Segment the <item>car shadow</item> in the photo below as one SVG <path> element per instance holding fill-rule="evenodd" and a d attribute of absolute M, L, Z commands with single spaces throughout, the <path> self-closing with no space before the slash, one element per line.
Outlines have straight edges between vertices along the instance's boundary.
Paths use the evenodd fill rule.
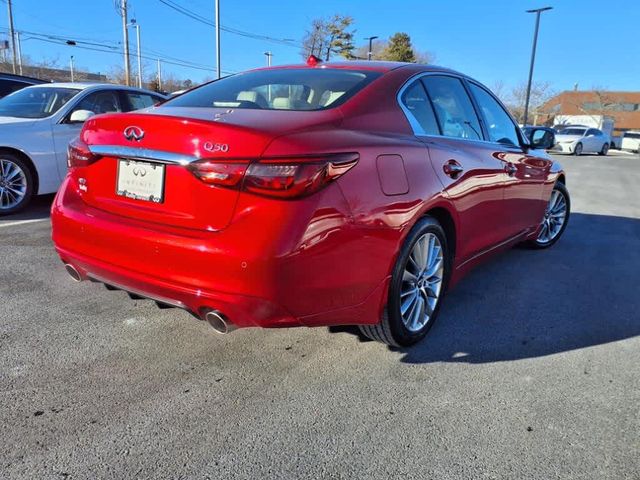
<path fill-rule="evenodd" d="M 549 250 L 513 249 L 498 256 L 473 271 L 447 294 L 436 323 L 426 338 L 413 347 L 400 350 L 404 363 L 454 362 L 479 363 L 507 361 L 537 357 L 623 340 L 640 334 L 640 219 L 574 213 L 562 239 Z M 356 332 L 348 328 L 341 331 Z"/>
<path fill-rule="evenodd" d="M 28 220 L 35 220 L 49 218 L 51 206 L 55 197 L 55 194 L 48 194 L 33 197 L 30 204 L 23 211 L 13 214 L 2 216 L 0 218 L 0 225 L 4 222 L 10 222 Z"/>

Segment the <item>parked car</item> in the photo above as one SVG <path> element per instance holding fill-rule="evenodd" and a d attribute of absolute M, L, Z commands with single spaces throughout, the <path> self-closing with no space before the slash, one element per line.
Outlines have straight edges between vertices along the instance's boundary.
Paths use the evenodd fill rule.
<path fill-rule="evenodd" d="M 29 86 L 47 83 L 46 81 L 37 78 L 5 73 L 0 73 L 0 98 L 8 95 L 23 88 L 29 87 Z"/>
<path fill-rule="evenodd" d="M 570 153 L 578 156 L 584 153 L 596 153 L 600 155 L 607 155 L 610 147 L 610 138 L 600 130 L 583 126 L 569 126 L 559 130 L 556 136 L 556 145 L 551 149 L 555 152 Z"/>
<path fill-rule="evenodd" d="M 52 193 L 56 191 L 67 172 L 67 147 L 70 141 L 79 134 L 85 120 L 96 114 L 131 111 L 151 106 L 165 98 L 155 93 L 138 89 L 108 84 L 49 83 L 24 88 L 0 100 L 0 215 L 17 212 L 28 205 L 33 195 Z"/>
<path fill-rule="evenodd" d="M 551 145 L 551 149 L 556 143 L 556 130 L 552 128 L 548 127 L 541 127 L 531 126 L 527 125 L 527 126 L 521 128 L 531 143 L 536 143 L 541 141 Z M 547 138 L 540 138 L 544 136 Z"/>
<path fill-rule="evenodd" d="M 163 304 L 186 309 L 223 334 L 237 327 L 277 327 L 358 324 L 366 336 L 393 345 L 409 345 L 421 339 L 434 323 L 445 291 L 482 260 L 516 243 L 525 242 L 536 248 L 548 248 L 560 238 L 567 224 L 570 203 L 563 170 L 545 151 L 549 143 L 530 143 L 500 101 L 485 86 L 458 72 L 433 66 L 379 62 L 310 63 L 306 66 L 275 67 L 242 73 L 209 83 L 143 112 L 90 118 L 69 149 L 70 170 L 52 206 L 53 242 L 67 270 L 75 280 L 90 279 Z"/>
<path fill-rule="evenodd" d="M 623 136 L 621 145 L 621 149 L 627 151 L 631 151 L 636 153 L 640 153 L 640 131 L 628 131 L 623 134 Z"/>

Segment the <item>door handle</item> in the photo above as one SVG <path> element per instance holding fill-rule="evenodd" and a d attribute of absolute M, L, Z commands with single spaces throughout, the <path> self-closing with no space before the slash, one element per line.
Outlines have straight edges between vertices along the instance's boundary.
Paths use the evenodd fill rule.
<path fill-rule="evenodd" d="M 448 161 L 443 165 L 443 170 L 445 174 L 455 179 L 465 170 L 462 165 L 455 160 L 452 159 Z"/>
<path fill-rule="evenodd" d="M 517 172 L 517 168 L 514 164 L 509 162 L 510 163 L 506 163 L 504 169 L 509 176 L 514 176 Z"/>

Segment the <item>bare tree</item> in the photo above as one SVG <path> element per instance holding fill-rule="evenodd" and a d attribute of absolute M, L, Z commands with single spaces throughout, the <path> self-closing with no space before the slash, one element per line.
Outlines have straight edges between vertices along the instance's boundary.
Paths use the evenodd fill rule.
<path fill-rule="evenodd" d="M 548 113 L 543 111 L 543 106 L 555 93 L 550 82 L 542 81 L 532 83 L 529 106 L 529 109 L 533 117 L 535 124 L 537 116 Z M 527 82 L 522 82 L 513 88 L 507 98 L 506 105 L 519 123 L 524 122 L 524 109 L 526 100 Z"/>

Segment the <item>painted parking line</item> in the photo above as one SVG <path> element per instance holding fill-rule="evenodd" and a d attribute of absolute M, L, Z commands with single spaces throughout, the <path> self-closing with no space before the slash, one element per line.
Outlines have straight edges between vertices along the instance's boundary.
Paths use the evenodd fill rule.
<path fill-rule="evenodd" d="M 34 219 L 24 220 L 12 222 L 4 223 L 0 223 L 0 228 L 4 228 L 7 227 L 20 225 L 25 224 L 35 223 L 47 221 L 51 220 L 47 217 L 48 218 Z"/>

